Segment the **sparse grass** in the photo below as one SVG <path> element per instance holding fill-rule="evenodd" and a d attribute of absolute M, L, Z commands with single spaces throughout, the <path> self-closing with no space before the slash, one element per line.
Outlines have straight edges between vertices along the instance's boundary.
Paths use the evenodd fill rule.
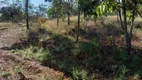
<path fill-rule="evenodd" d="M 23 74 L 26 78 L 29 78 L 33 80 L 33 79 L 36 80 L 53 80 L 55 79 L 47 75 L 43 74 L 35 74 L 37 75 L 33 74 L 35 75 L 30 75 L 28 71 L 27 72 L 27 68 L 26 70 L 24 66 L 16 66 L 12 68 L 8 71 L 4 71 L 0 73 L 0 78 L 2 78 L 2 77 L 6 79 L 7 80 L 11 80 L 11 77 L 12 79 L 12 80 L 17 77 L 23 77 L 19 75 L 17 75 L 19 72 Z M 12 78 L 13 75 L 15 77 Z"/>
<path fill-rule="evenodd" d="M 24 68 L 21 66 L 13 66 L 15 67 L 11 67 L 10 69 L 7 69 L 7 71 L 4 71 L 0 73 L 0 77 L 3 77 L 9 80 L 10 80 L 10 76 L 15 75 L 19 72 L 23 72 L 22 73 L 24 72 Z"/>
<path fill-rule="evenodd" d="M 71 29 L 74 27 L 74 23 L 69 26 L 68 27 L 67 22 L 64 22 L 61 20 L 58 27 L 57 28 L 56 20 L 50 20 L 52 21 L 47 21 L 47 23 L 43 24 L 43 27 L 47 29 L 49 31 L 55 34 L 62 34 L 66 33 Z"/>
<path fill-rule="evenodd" d="M 55 80 L 51 78 L 46 76 L 43 74 L 42 75 L 38 75 L 40 76 L 36 79 L 39 80 Z"/>

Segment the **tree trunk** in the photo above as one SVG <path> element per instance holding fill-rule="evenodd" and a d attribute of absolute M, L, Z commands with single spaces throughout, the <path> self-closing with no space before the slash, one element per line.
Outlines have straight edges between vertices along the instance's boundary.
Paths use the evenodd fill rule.
<path fill-rule="evenodd" d="M 68 8 L 68 25 L 70 25 L 70 0 L 68 0 L 68 5 L 69 3 Z"/>
<path fill-rule="evenodd" d="M 57 17 L 57 29 L 59 25 L 59 17 Z"/>
<path fill-rule="evenodd" d="M 135 17 L 135 9 L 133 9 L 132 16 L 131 24 L 130 33 L 130 37 L 132 40 L 133 34 L 134 23 Z M 135 3 L 135 8 L 137 5 L 137 3 Z"/>
<path fill-rule="evenodd" d="M 77 31 L 76 29 L 77 33 L 76 42 L 80 41 L 79 40 L 79 34 L 80 22 L 80 9 L 78 9 L 78 20 Z"/>
<path fill-rule="evenodd" d="M 124 36 L 125 40 L 126 52 L 128 54 L 132 53 L 131 52 L 131 42 L 130 38 L 127 27 L 127 22 L 126 9 L 126 4 L 124 0 L 123 2 L 123 10 L 124 24 L 124 32 L 125 38 Z"/>
<path fill-rule="evenodd" d="M 85 10 L 84 12 L 84 20 L 86 17 L 87 16 Z"/>
<path fill-rule="evenodd" d="M 124 30 L 124 28 L 122 18 L 121 10 L 119 8 L 118 12 L 120 23 L 123 30 Z"/>
<path fill-rule="evenodd" d="M 68 10 L 68 25 L 70 25 L 70 12 Z"/>
<path fill-rule="evenodd" d="M 26 0 L 25 9 L 26 7 L 25 11 L 26 9 L 26 25 L 28 31 L 29 29 L 29 19 L 28 10 L 28 6 L 29 0 Z"/>
<path fill-rule="evenodd" d="M 124 28 L 122 18 L 122 9 L 118 9 L 118 13 L 121 26 L 124 31 Z M 118 3 L 121 3 L 120 0 L 118 0 Z"/>
<path fill-rule="evenodd" d="M 121 21 L 120 20 L 119 14 L 120 15 L 118 10 L 117 17 L 117 22 Z"/>

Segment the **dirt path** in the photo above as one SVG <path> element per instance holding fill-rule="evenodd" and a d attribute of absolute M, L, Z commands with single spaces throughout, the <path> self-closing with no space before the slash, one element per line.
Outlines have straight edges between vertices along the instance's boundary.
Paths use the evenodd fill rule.
<path fill-rule="evenodd" d="M 10 47 L 10 46 L 18 41 L 19 41 L 19 39 L 21 35 L 20 33 L 22 32 L 22 28 L 20 27 L 15 27 L 17 26 L 13 27 L 1 27 L 0 30 L 0 48 L 5 47 Z"/>
<path fill-rule="evenodd" d="M 21 27 L 16 27 L 17 26 L 13 27 L 0 27 L 0 80 L 59 80 L 59 78 L 63 73 L 56 71 L 47 67 L 42 66 L 39 62 L 35 61 L 31 61 L 22 59 L 22 58 L 11 53 L 10 51 L 6 50 L 1 50 L 5 47 L 9 47 L 15 43 L 19 41 L 20 41 L 20 37 L 22 37 L 22 34 L 20 33 L 24 33 L 25 29 L 24 31 Z"/>

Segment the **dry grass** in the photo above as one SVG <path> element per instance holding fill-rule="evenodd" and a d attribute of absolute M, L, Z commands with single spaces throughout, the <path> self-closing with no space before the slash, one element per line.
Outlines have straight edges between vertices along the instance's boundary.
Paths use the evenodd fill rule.
<path fill-rule="evenodd" d="M 15 24 L 11 22 L 1 22 L 0 25 L 0 27 L 8 27 L 16 25 Z"/>
<path fill-rule="evenodd" d="M 138 22 L 142 22 L 142 18 L 141 17 L 137 17 L 135 21 Z"/>
<path fill-rule="evenodd" d="M 71 24 L 69 25 L 67 24 L 67 20 L 66 18 L 64 22 L 62 19 L 60 19 L 58 27 L 57 24 L 57 20 L 56 19 L 48 20 L 44 23 L 40 24 L 42 25 L 34 24 L 31 26 L 37 26 L 43 28 L 45 28 L 49 31 L 56 34 L 62 34 L 66 33 L 76 26 L 77 22 L 76 19 L 77 21 L 77 17 L 76 16 L 72 17 L 71 18 Z"/>
<path fill-rule="evenodd" d="M 64 34 L 68 32 L 72 29 L 76 27 L 77 25 L 77 18 L 78 20 L 77 16 L 71 16 L 70 19 L 70 25 L 67 24 L 67 19 L 66 17 L 64 22 L 60 17 L 59 24 L 57 27 L 57 20 L 56 19 L 48 20 L 44 23 L 40 24 L 40 25 L 36 23 L 33 24 L 33 22 L 31 26 L 35 26 L 38 27 L 36 26 L 43 28 L 45 28 L 49 31 L 56 34 Z M 86 25 L 84 22 L 83 16 L 81 16 L 81 28 L 83 28 L 87 25 L 88 26 L 94 26 L 95 25 L 94 21 L 88 21 Z"/>

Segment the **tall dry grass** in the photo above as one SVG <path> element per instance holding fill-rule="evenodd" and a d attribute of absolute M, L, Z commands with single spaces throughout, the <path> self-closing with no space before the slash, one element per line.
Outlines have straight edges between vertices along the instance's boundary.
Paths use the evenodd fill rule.
<path fill-rule="evenodd" d="M 0 22 L 0 27 L 10 27 L 15 26 L 15 24 L 11 22 Z"/>

